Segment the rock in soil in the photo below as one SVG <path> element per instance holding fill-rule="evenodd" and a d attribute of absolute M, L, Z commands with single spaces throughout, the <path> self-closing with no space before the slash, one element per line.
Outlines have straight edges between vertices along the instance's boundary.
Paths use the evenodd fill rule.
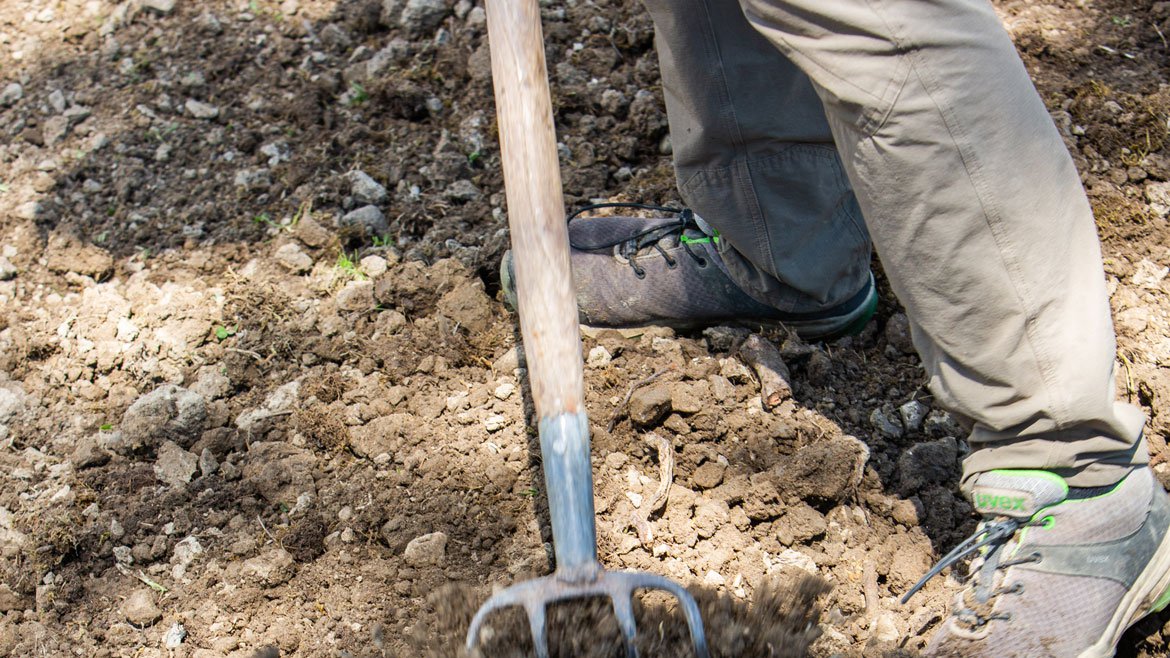
<path fill-rule="evenodd" d="M 207 419 L 206 403 L 200 395 L 178 386 L 168 384 L 158 388 L 134 402 L 125 412 L 120 428 L 128 449 L 135 451 L 156 447 L 162 440 L 172 440 L 181 447 L 189 447 L 198 439 Z"/>
<path fill-rule="evenodd" d="M 136 589 L 126 598 L 121 607 L 122 614 L 127 621 L 140 628 L 152 625 L 162 618 L 162 613 L 155 601 L 155 593 L 149 589 Z"/>

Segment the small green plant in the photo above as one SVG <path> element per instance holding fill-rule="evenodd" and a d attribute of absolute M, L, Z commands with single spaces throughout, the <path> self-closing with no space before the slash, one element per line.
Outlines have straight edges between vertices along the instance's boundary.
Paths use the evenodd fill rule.
<path fill-rule="evenodd" d="M 104 432 L 113 430 L 113 425 L 109 423 L 105 423 L 105 424 L 100 425 L 99 430 Z"/>
<path fill-rule="evenodd" d="M 347 100 L 347 105 L 359 105 L 369 100 L 369 96 L 363 85 L 357 82 L 353 82 L 352 81 Z"/>
<path fill-rule="evenodd" d="M 382 236 L 374 236 L 372 239 L 374 247 L 386 247 L 393 246 L 395 242 L 393 237 L 389 235 L 384 235 Z"/>
<path fill-rule="evenodd" d="M 532 498 L 536 496 L 538 492 L 537 488 L 531 487 L 524 490 L 521 495 L 528 498 Z"/>
<path fill-rule="evenodd" d="M 478 150 L 474 151 L 467 156 L 468 164 L 473 165 L 482 158 L 482 151 Z"/>
<path fill-rule="evenodd" d="M 214 331 L 217 341 L 221 342 L 234 335 L 237 333 L 237 326 L 226 326 L 220 325 L 215 327 Z"/>
<path fill-rule="evenodd" d="M 1114 25 L 1121 27 L 1128 27 L 1132 22 L 1132 17 L 1128 15 L 1124 16 L 1114 16 L 1110 19 Z"/>
<path fill-rule="evenodd" d="M 365 280 L 369 277 L 359 270 L 356 262 L 357 258 L 357 253 L 355 252 L 351 255 L 343 251 L 338 256 L 336 265 L 337 269 L 347 276 L 355 280 Z"/>

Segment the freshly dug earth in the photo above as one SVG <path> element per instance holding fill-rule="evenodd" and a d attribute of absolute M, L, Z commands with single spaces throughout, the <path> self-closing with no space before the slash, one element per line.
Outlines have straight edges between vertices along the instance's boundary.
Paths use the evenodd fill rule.
<path fill-rule="evenodd" d="M 515 320 L 498 300 L 498 262 L 508 238 L 482 9 L 468 1 L 274 0 L 16 0 L 0 4 L 0 481 L 0 655 L 222 658 L 457 655 L 468 618 L 494 588 L 550 572 L 551 535 Z M 938 577 L 906 606 L 896 601 L 942 554 L 975 529 L 970 505 L 955 493 L 966 433 L 930 397 L 900 310 L 885 285 L 877 319 L 858 337 L 807 345 L 779 331 L 767 332 L 791 371 L 792 397 L 766 411 L 756 377 L 737 351 L 746 330 L 592 332 L 584 338 L 601 559 L 609 569 L 649 569 L 698 590 L 717 656 L 913 656 L 939 626 L 958 583 Z M 1170 226 L 1168 2 L 996 2 L 1081 172 L 1098 218 L 1118 335 L 1118 394 L 1144 409 L 1153 470 L 1170 486 Z M 577 0 L 543 7 L 567 204 L 598 199 L 677 204 L 651 22 L 635 1 Z M 553 611 L 554 655 L 619 655 L 615 624 L 600 601 Z M 681 625 L 667 599 L 650 595 L 640 604 L 643 655 L 686 656 Z M 1149 617 L 1124 636 L 1119 656 L 1168 657 L 1170 613 Z M 487 655 L 532 655 L 521 618 L 494 619 Z"/>

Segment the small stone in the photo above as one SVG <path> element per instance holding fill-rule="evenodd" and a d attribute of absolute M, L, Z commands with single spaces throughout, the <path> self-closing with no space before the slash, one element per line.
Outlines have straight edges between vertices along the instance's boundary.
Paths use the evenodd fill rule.
<path fill-rule="evenodd" d="M 269 169 L 265 168 L 257 168 L 255 169 L 243 169 L 236 172 L 233 178 L 233 183 L 235 186 L 249 190 L 264 190 L 272 185 L 271 173 Z"/>
<path fill-rule="evenodd" d="M 507 400 L 514 393 L 516 389 L 515 385 L 510 382 L 504 382 L 495 388 L 493 392 L 494 397 L 500 400 Z"/>
<path fill-rule="evenodd" d="M 586 361 L 586 365 L 592 368 L 602 367 L 608 364 L 612 361 L 612 356 L 608 349 L 603 346 L 598 345 L 590 349 Z"/>
<path fill-rule="evenodd" d="M 749 368 L 736 358 L 724 358 L 719 360 L 720 366 L 720 375 L 727 380 L 738 384 L 742 384 L 754 381 L 754 377 Z"/>
<path fill-rule="evenodd" d="M 704 583 L 709 586 L 714 587 L 720 587 L 726 585 L 726 579 L 718 573 L 714 571 L 708 571 L 704 578 Z"/>
<path fill-rule="evenodd" d="M 636 389 L 630 398 L 628 407 L 630 420 L 637 425 L 644 427 L 652 426 L 662 420 L 671 411 L 671 393 L 668 386 L 659 384 Z"/>
<path fill-rule="evenodd" d="M 185 627 L 179 622 L 175 622 L 170 628 L 164 636 L 163 641 L 165 648 L 169 650 L 177 649 L 183 642 L 187 635 Z"/>
<path fill-rule="evenodd" d="M 904 433 L 904 429 L 899 418 L 888 416 L 882 409 L 875 409 L 870 416 L 870 421 L 871 425 L 878 433 L 887 438 L 894 439 L 900 438 Z"/>
<path fill-rule="evenodd" d="M 139 628 L 150 626 L 162 618 L 162 613 L 156 604 L 152 590 L 148 589 L 137 589 L 130 594 L 122 604 L 121 609 L 123 615 L 127 621 Z"/>
<path fill-rule="evenodd" d="M 750 333 L 748 329 L 737 327 L 718 326 L 714 327 L 709 327 L 703 331 L 703 335 L 707 342 L 709 350 L 715 352 L 730 352 L 747 338 Z"/>
<path fill-rule="evenodd" d="M 1145 196 L 1152 210 L 1164 217 L 1170 215 L 1170 181 L 1164 182 L 1147 182 L 1145 189 Z"/>
<path fill-rule="evenodd" d="M 374 283 L 364 279 L 363 281 L 350 281 L 337 293 L 336 300 L 338 308 L 344 311 L 366 311 L 373 308 L 376 304 L 374 297 Z"/>
<path fill-rule="evenodd" d="M 444 196 L 449 200 L 460 203 L 466 203 L 477 200 L 482 196 L 482 192 L 475 185 L 472 181 L 463 179 L 455 181 L 448 186 L 444 192 Z"/>
<path fill-rule="evenodd" d="M 399 20 L 402 27 L 410 33 L 416 35 L 432 30 L 438 27 L 451 10 L 446 0 L 406 0 L 405 5 L 402 9 Z"/>
<path fill-rule="evenodd" d="M 387 189 L 361 170 L 354 170 L 346 173 L 345 178 L 350 184 L 351 192 L 356 200 L 363 204 L 382 204 L 388 199 Z"/>
<path fill-rule="evenodd" d="M 901 636 L 892 613 L 882 613 L 873 624 L 872 638 L 880 642 L 892 643 L 898 641 Z"/>
<path fill-rule="evenodd" d="M 12 82 L 5 86 L 0 93 L 0 106 L 8 107 L 14 104 L 23 98 L 23 86 L 16 82 Z"/>
<path fill-rule="evenodd" d="M 388 264 L 386 260 L 380 256 L 374 255 L 370 255 L 361 259 L 359 263 L 360 269 L 371 278 L 375 279 L 386 273 L 388 269 Z"/>
<path fill-rule="evenodd" d="M 915 503 L 916 499 L 899 499 L 893 505 L 890 512 L 890 516 L 894 521 L 903 525 L 909 528 L 914 528 L 919 526 L 923 520 L 923 516 L 920 509 L 921 503 Z"/>
<path fill-rule="evenodd" d="M 613 470 L 620 470 L 628 462 L 629 458 L 626 454 L 619 452 L 612 452 L 605 456 L 605 463 L 607 467 Z"/>
<path fill-rule="evenodd" d="M 404 558 L 408 564 L 415 567 L 436 566 L 442 563 L 445 557 L 445 551 L 448 537 L 442 532 L 435 532 L 414 538 L 407 545 L 404 552 Z"/>
<path fill-rule="evenodd" d="M 188 99 L 185 104 L 186 111 L 195 118 L 205 120 L 211 120 L 217 118 L 220 112 L 218 107 L 193 99 Z"/>
<path fill-rule="evenodd" d="M 723 480 L 726 467 L 717 462 L 707 461 L 697 468 L 692 476 L 692 480 L 696 487 L 700 489 L 711 489 L 719 485 Z"/>
<path fill-rule="evenodd" d="M 159 450 L 158 457 L 154 467 L 154 472 L 159 479 L 175 488 L 190 482 L 198 469 L 199 459 L 193 454 L 183 449 L 173 442 L 165 440 Z"/>
<path fill-rule="evenodd" d="M 16 268 L 7 257 L 0 256 L 0 281 L 7 281 L 15 278 L 18 272 Z"/>
<path fill-rule="evenodd" d="M 142 7 L 156 12 L 163 15 L 170 14 L 174 9 L 176 4 L 176 0 L 142 0 Z"/>
<path fill-rule="evenodd" d="M 885 335 L 889 344 L 899 351 L 905 354 L 915 354 L 915 349 L 911 337 L 909 318 L 904 313 L 897 313 L 890 317 L 885 328 Z"/>
<path fill-rule="evenodd" d="M 925 404 L 916 400 L 912 400 L 899 407 L 899 413 L 904 429 L 908 432 L 918 432 L 922 430 L 925 419 L 931 409 Z"/>
<path fill-rule="evenodd" d="M 132 550 L 129 546 L 122 545 L 113 548 L 112 551 L 116 563 L 124 565 L 132 565 L 134 561 Z"/>
<path fill-rule="evenodd" d="M 367 236 L 383 236 L 389 232 L 389 225 L 382 211 L 374 205 L 367 205 L 356 209 L 342 216 L 339 221 L 341 226 L 363 230 Z"/>
<path fill-rule="evenodd" d="M 956 467 L 960 456 L 957 441 L 952 437 L 945 437 L 940 439 L 916 444 L 901 452 L 898 459 L 897 470 L 900 480 L 900 488 L 903 493 L 910 493 L 924 488 L 930 485 L 943 484 L 956 474 Z"/>
<path fill-rule="evenodd" d="M 287 551 L 281 548 L 274 548 L 259 556 L 246 560 L 241 569 L 241 576 L 267 587 L 274 587 L 282 584 L 291 579 L 295 572 L 295 564 L 293 556 Z"/>
<path fill-rule="evenodd" d="M 159 441 L 167 439 L 174 441 L 181 447 L 190 446 L 200 436 L 207 419 L 206 403 L 202 396 L 174 385 L 164 385 L 135 401 L 124 414 L 120 428 L 129 450 L 139 450 L 157 445 Z"/>
<path fill-rule="evenodd" d="M 297 239 L 308 247 L 317 248 L 324 246 L 329 243 L 332 237 L 331 233 L 319 223 L 311 215 L 305 215 L 299 220 L 293 230 L 293 234 Z"/>
<path fill-rule="evenodd" d="M 284 244 L 276 251 L 275 256 L 277 262 L 294 274 L 301 274 L 310 271 L 313 265 L 313 259 L 302 250 L 298 245 L 291 243 Z"/>
<path fill-rule="evenodd" d="M 484 420 L 484 425 L 486 430 L 493 433 L 501 430 L 507 426 L 507 419 L 502 415 L 493 415 Z"/>
<path fill-rule="evenodd" d="M 204 448 L 201 452 L 198 463 L 199 469 L 201 473 L 204 477 L 212 475 L 219 470 L 219 464 L 214 455 L 209 448 Z"/>
<path fill-rule="evenodd" d="M 67 136 L 70 127 L 68 118 L 62 116 L 54 116 L 44 120 L 42 134 L 45 145 L 54 145 L 60 142 Z"/>
<path fill-rule="evenodd" d="M 70 458 L 75 469 L 80 470 L 87 468 L 104 465 L 110 460 L 110 455 L 102 448 L 99 439 L 90 435 L 79 440 Z"/>
<path fill-rule="evenodd" d="M 705 402 L 705 396 L 696 391 L 696 386 L 685 382 L 675 382 L 669 385 L 672 410 L 682 414 L 694 414 L 703 410 Z M 707 384 L 703 382 L 702 386 L 705 391 Z"/>

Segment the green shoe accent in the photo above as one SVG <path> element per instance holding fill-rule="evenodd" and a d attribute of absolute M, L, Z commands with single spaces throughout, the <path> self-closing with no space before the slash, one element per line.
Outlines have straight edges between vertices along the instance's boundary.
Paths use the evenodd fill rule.
<path fill-rule="evenodd" d="M 1153 604 L 1152 612 L 1160 612 L 1170 606 L 1170 588 Z"/>

